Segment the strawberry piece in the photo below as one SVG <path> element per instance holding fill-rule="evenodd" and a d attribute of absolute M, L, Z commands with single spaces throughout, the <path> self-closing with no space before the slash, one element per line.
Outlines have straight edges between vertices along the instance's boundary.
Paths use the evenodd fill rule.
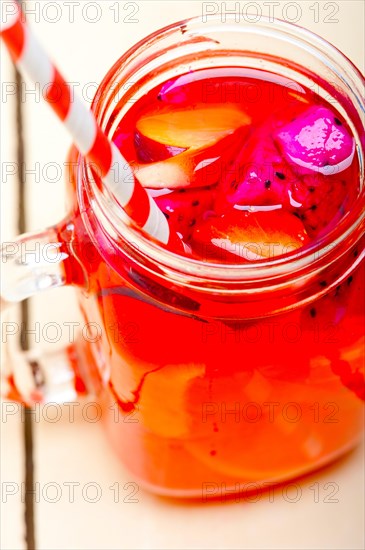
<path fill-rule="evenodd" d="M 287 186 L 297 180 L 290 167 L 284 160 L 271 137 L 275 127 L 274 121 L 270 120 L 253 133 L 249 140 L 242 148 L 236 160 L 229 168 L 224 176 L 216 204 L 217 212 L 224 212 L 227 205 L 244 205 L 249 206 L 280 205 L 288 203 Z"/>
<path fill-rule="evenodd" d="M 302 223 L 293 215 L 280 209 L 271 211 L 240 211 L 234 210 L 219 217 L 209 218 L 198 226 L 193 233 L 193 248 L 202 258 L 210 257 L 218 259 L 224 262 L 241 262 L 266 259 L 287 254 L 307 244 L 309 240 Z"/>
<path fill-rule="evenodd" d="M 148 190 L 168 220 L 170 230 L 181 234 L 185 242 L 189 240 L 196 225 L 203 219 L 203 215 L 213 207 L 215 191 L 209 188 L 201 190 L 202 189 L 187 190 L 183 189 L 158 195 L 162 191 L 156 191 Z"/>
<path fill-rule="evenodd" d="M 303 172 L 318 172 L 324 174 L 333 174 L 343 171 L 351 165 L 355 150 L 355 141 L 344 124 L 333 112 L 326 108 L 313 106 L 278 131 L 275 136 L 278 144 L 288 161 L 301 167 Z"/>

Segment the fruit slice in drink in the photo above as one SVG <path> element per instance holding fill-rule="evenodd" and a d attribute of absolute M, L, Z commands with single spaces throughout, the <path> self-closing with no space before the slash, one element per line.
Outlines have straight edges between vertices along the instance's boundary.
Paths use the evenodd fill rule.
<path fill-rule="evenodd" d="M 313 384 L 307 385 L 265 378 L 256 371 L 245 387 L 245 395 L 228 403 L 220 403 L 220 419 L 217 423 L 210 422 L 211 435 L 187 442 L 187 448 L 196 459 L 225 477 L 229 476 L 239 481 L 267 481 L 287 478 L 304 473 L 314 460 L 320 466 L 323 459 L 331 455 L 356 437 L 359 429 L 359 417 L 360 399 L 358 404 L 348 400 L 345 388 L 338 392 L 338 382 L 333 378 L 317 385 Z M 189 397 L 189 401 L 202 400 L 196 384 L 191 385 Z"/>
<path fill-rule="evenodd" d="M 292 209 L 302 220 L 310 236 L 314 237 L 340 220 L 344 213 L 349 201 L 356 191 L 355 181 L 358 182 L 357 162 L 353 162 L 355 151 L 355 143 L 346 126 L 345 122 L 329 109 L 324 107 L 313 106 L 274 133 L 275 141 L 293 171 L 297 176 L 296 181 L 290 182 L 287 188 Z"/>
<path fill-rule="evenodd" d="M 219 181 L 221 172 L 228 161 L 234 158 L 235 149 L 240 146 L 247 132 L 247 128 L 251 121 L 249 117 L 240 109 L 234 106 L 210 105 L 196 105 L 192 110 L 174 110 L 141 117 L 136 124 L 135 141 L 145 150 L 137 156 L 156 162 L 138 163 L 134 166 L 136 176 L 145 187 L 152 188 L 165 188 L 172 189 L 195 186 L 205 186 L 215 184 Z"/>
<path fill-rule="evenodd" d="M 351 165 L 355 152 L 355 143 L 344 122 L 326 107 L 312 106 L 293 120 L 276 132 L 276 140 L 287 160 L 292 164 L 302 168 L 302 172 L 314 172 L 329 175 L 341 172 Z"/>
<path fill-rule="evenodd" d="M 193 251 L 195 245 L 198 253 L 203 256 L 210 255 L 224 261 L 231 262 L 267 259 L 286 254 L 303 246 L 310 241 L 300 220 L 290 213 L 278 209 L 265 211 L 245 211 L 233 210 L 219 217 L 212 217 L 198 225 L 193 234 Z"/>
<path fill-rule="evenodd" d="M 233 163 L 224 174 L 219 186 L 215 207 L 218 212 L 224 212 L 235 205 L 248 206 L 287 205 L 289 198 L 287 191 L 288 184 L 295 182 L 297 178 L 275 144 L 272 136 L 279 122 L 272 118 L 253 131 L 247 140 L 242 143 L 240 150 Z"/>
<path fill-rule="evenodd" d="M 193 381 L 203 375 L 205 371 L 205 366 L 197 364 L 181 364 L 179 365 L 167 365 L 156 371 L 149 373 L 146 377 L 140 395 L 138 406 L 138 416 L 145 429 L 161 437 L 174 438 L 185 438 L 190 436 L 190 420 L 186 408 L 186 396 Z"/>
<path fill-rule="evenodd" d="M 182 235 L 184 242 L 189 241 L 196 225 L 202 220 L 207 212 L 212 211 L 215 195 L 215 188 L 206 188 L 182 189 L 171 192 L 164 190 L 150 190 L 150 193 L 168 220 L 170 230 L 177 232 Z"/>

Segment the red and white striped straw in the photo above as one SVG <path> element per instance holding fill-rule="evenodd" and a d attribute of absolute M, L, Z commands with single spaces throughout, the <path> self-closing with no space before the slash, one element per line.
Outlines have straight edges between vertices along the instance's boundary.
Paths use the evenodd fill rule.
<path fill-rule="evenodd" d="M 171 241 L 176 243 L 177 235 L 170 232 L 167 220 L 154 201 L 134 176 L 131 168 L 113 142 L 109 141 L 97 123 L 93 113 L 89 111 L 75 94 L 71 101 L 70 89 L 63 77 L 54 65 L 27 25 L 20 8 L 16 1 L 7 2 L 7 10 L 3 9 L 0 33 L 12 57 L 22 74 L 26 74 L 32 81 L 40 84 L 45 99 L 68 130 L 80 152 L 97 171 L 106 187 L 116 198 L 128 216 L 141 228 L 147 233 L 166 245 Z"/>

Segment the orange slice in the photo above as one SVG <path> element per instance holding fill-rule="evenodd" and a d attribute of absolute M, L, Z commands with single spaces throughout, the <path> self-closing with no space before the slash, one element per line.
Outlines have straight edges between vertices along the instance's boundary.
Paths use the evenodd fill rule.
<path fill-rule="evenodd" d="M 204 105 L 188 111 L 175 111 L 141 118 L 137 123 L 136 128 L 137 134 L 146 138 L 142 143 L 150 143 L 150 149 L 137 156 L 147 158 L 162 158 L 170 148 L 171 157 L 147 163 L 136 163 L 133 168 L 136 176 L 143 186 L 150 188 L 167 188 L 172 189 L 190 186 L 207 186 L 215 184 L 219 181 L 228 163 L 234 159 L 237 150 L 241 147 L 251 120 L 243 111 L 234 106 L 208 106 Z"/>
<path fill-rule="evenodd" d="M 216 252 L 225 261 L 232 261 L 239 256 L 244 261 L 250 261 L 270 258 L 286 254 L 303 246 L 309 242 L 309 238 L 301 221 L 291 214 L 279 209 L 270 211 L 232 211 L 218 218 L 210 218 L 198 226 L 193 235 L 193 240 L 199 247 L 209 247 L 212 252 Z"/>
<path fill-rule="evenodd" d="M 146 429 L 162 437 L 167 437 L 174 438 L 183 437 L 189 434 L 190 426 L 189 415 L 186 406 L 186 395 L 189 387 L 194 379 L 204 374 L 205 366 L 198 364 L 182 364 L 180 365 L 168 365 L 155 372 L 150 372 L 146 377 L 142 388 L 138 405 L 138 414 L 141 419 L 140 421 Z"/>
<path fill-rule="evenodd" d="M 136 127 L 139 133 L 148 138 L 157 142 L 173 147 L 197 149 L 214 143 L 226 136 L 231 134 L 240 127 L 248 125 L 251 121 L 247 114 L 234 105 L 199 105 L 190 110 L 180 110 L 149 116 L 145 116 L 138 120 Z"/>

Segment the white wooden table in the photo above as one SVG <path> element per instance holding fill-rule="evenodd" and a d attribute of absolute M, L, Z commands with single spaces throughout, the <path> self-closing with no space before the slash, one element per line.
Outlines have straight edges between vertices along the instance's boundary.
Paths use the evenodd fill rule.
<path fill-rule="evenodd" d="M 85 403 L 81 403 L 72 422 L 68 409 L 63 408 L 60 420 L 53 422 L 42 414 L 33 422 L 36 495 L 35 509 L 36 547 L 41 550 L 70 549 L 196 549 L 364 549 L 364 454 L 362 446 L 335 464 L 297 483 L 301 497 L 294 503 L 280 492 L 273 498 L 268 494 L 255 503 L 189 504 L 157 498 L 141 490 L 134 496 L 135 502 L 129 502 L 126 482 L 135 482 L 119 462 L 106 442 L 100 423 L 87 422 L 82 414 Z M 218 9 L 220 2 L 149 0 L 126 2 L 81 0 L 77 2 L 27 2 L 28 20 L 69 80 L 76 82 L 86 101 L 91 98 L 95 88 L 87 83 L 99 82 L 112 63 L 130 46 L 150 32 L 176 20 Z M 51 163 L 63 164 L 69 145 L 69 138 L 46 106 L 31 93 L 32 85 L 23 90 L 27 173 L 26 204 L 29 221 L 28 231 L 51 225 L 64 215 L 64 192 L 62 179 L 51 183 L 42 176 L 42 170 Z M 261 9 L 264 16 L 274 9 L 276 16 L 291 19 L 299 17 L 297 22 L 330 40 L 364 71 L 364 4 L 361 0 L 301 2 L 226 2 L 227 10 L 237 4 L 244 17 L 248 4 Z M 3 402 L 1 422 L 1 548 L 7 550 L 26 549 L 22 487 L 24 479 L 23 419 L 20 407 L 11 409 Z M 61 324 L 78 318 L 72 290 L 64 289 L 31 300 L 30 328 L 55 321 Z M 1 103 L 1 162 L 14 162 L 17 136 L 14 121 L 15 99 L 9 93 Z M 8 177 L 2 186 L 2 241 L 10 241 L 16 233 L 17 196 L 15 178 Z M 6 53 L 1 49 L 1 77 L 3 83 L 11 85 L 15 75 Z M 45 349 L 54 346 L 41 336 L 40 345 Z M 19 321 L 18 313 L 13 310 L 6 320 Z M 338 487 L 337 495 L 330 497 L 330 487 Z M 68 23 L 74 9 L 74 24 Z M 66 330 L 61 339 L 67 341 Z"/>

